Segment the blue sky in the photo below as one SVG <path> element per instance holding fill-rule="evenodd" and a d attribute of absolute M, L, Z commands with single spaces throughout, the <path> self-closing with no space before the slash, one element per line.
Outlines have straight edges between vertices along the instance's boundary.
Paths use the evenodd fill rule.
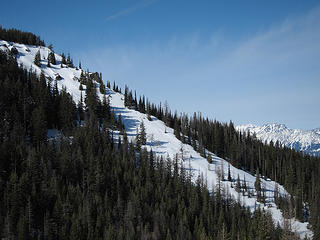
<path fill-rule="evenodd" d="M 2 9 L 8 9 L 0 14 L 0 24 L 7 28 L 13 27 L 33 32 L 41 36 L 47 44 L 52 43 L 57 52 L 70 52 L 75 62 L 81 61 L 89 70 L 102 72 L 104 80 L 114 80 L 121 85 L 125 84 L 150 98 L 152 102 L 158 103 L 167 100 L 172 110 L 189 113 L 201 112 L 206 116 L 222 121 L 232 120 L 237 124 L 246 124 L 283 123 L 292 128 L 312 129 L 320 126 L 320 5 L 319 1 L 194 1 L 141 0 L 113 1 L 78 1 L 74 3 L 67 1 L 53 1 L 49 4 L 42 1 L 13 1 L 1 3 Z"/>

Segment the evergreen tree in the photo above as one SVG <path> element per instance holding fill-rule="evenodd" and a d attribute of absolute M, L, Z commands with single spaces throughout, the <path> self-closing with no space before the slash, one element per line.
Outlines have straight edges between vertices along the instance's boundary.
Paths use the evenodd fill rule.
<path fill-rule="evenodd" d="M 66 65 L 67 64 L 65 54 L 63 53 L 62 52 L 61 57 L 62 59 L 61 64 L 65 64 Z"/>
<path fill-rule="evenodd" d="M 100 93 L 105 95 L 106 93 L 106 89 L 104 84 L 102 83 L 104 82 L 101 82 L 99 87 Z"/>
<path fill-rule="evenodd" d="M 69 53 L 67 57 L 66 64 L 67 66 L 73 68 L 74 67 L 73 62 L 70 56 L 70 55 Z"/>
<path fill-rule="evenodd" d="M 261 183 L 260 178 L 259 169 L 257 169 L 256 174 L 256 178 L 255 183 L 254 185 L 257 192 L 258 200 L 259 202 L 261 199 Z"/>
<path fill-rule="evenodd" d="M 241 191 L 241 184 L 239 174 L 238 175 L 238 176 L 235 189 L 238 193 Z"/>
<path fill-rule="evenodd" d="M 147 118 L 150 122 L 152 120 L 151 115 L 151 110 L 150 107 L 151 109 L 150 104 L 147 100 Z"/>
<path fill-rule="evenodd" d="M 55 53 L 52 51 L 50 51 L 48 55 L 48 63 L 55 65 L 56 65 Z"/>
<path fill-rule="evenodd" d="M 210 165 L 212 162 L 212 155 L 210 154 L 208 154 L 208 156 L 207 160 Z"/>
<path fill-rule="evenodd" d="M 41 67 L 41 58 L 40 51 L 39 49 L 35 55 L 34 60 L 34 64 L 38 66 L 39 67 Z"/>
<path fill-rule="evenodd" d="M 136 144 L 138 149 L 140 149 L 141 146 L 146 144 L 146 133 L 144 123 L 142 120 L 139 127 L 139 130 L 136 137 Z"/>
<path fill-rule="evenodd" d="M 231 173 L 230 168 L 230 164 L 228 164 L 228 181 L 232 181 Z"/>

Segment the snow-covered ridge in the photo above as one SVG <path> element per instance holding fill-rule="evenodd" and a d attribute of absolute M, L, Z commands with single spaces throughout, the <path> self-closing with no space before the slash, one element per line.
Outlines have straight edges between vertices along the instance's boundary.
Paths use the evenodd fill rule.
<path fill-rule="evenodd" d="M 81 91 L 79 89 L 80 84 L 78 80 L 80 76 L 82 70 L 75 68 L 70 68 L 66 66 L 61 67 L 62 57 L 55 53 L 56 65 L 51 64 L 51 66 L 47 68 L 47 61 L 48 55 L 51 50 L 47 47 L 27 45 L 0 40 L 0 50 L 7 52 L 9 52 L 12 48 L 16 48 L 18 50 L 17 59 L 18 64 L 29 70 L 31 69 L 39 75 L 42 71 L 46 77 L 54 80 L 58 75 L 61 78 L 57 81 L 59 90 L 64 86 L 67 88 L 68 92 L 72 94 L 73 98 L 76 103 L 80 100 L 81 95 Z M 34 64 L 34 55 L 40 50 L 41 60 L 41 68 Z"/>
<path fill-rule="evenodd" d="M 227 179 L 229 162 L 212 154 L 213 163 L 209 165 L 206 158 L 204 158 L 189 145 L 183 143 L 175 137 L 174 130 L 168 127 L 161 121 L 154 117 L 150 122 L 145 114 L 129 109 L 124 106 L 124 96 L 107 88 L 106 93 L 110 98 L 110 104 L 116 114 L 121 116 L 126 129 L 129 140 L 135 141 L 137 129 L 142 121 L 145 125 L 147 136 L 147 141 L 146 148 L 153 151 L 158 156 L 163 156 L 165 160 L 168 156 L 172 159 L 178 154 L 182 167 L 191 172 L 195 181 L 200 174 L 207 180 L 207 185 L 210 190 L 217 186 L 221 178 L 217 175 L 222 175 Z M 80 101 L 81 92 L 79 89 L 80 84 L 77 80 L 81 74 L 81 70 L 74 68 L 61 67 L 61 56 L 55 54 L 57 64 L 47 68 L 46 60 L 48 55 L 49 49 L 44 47 L 28 46 L 21 44 L 12 43 L 0 40 L 0 49 L 4 51 L 10 51 L 13 46 L 18 50 L 17 61 L 27 69 L 31 68 L 39 74 L 42 72 L 48 77 L 54 80 L 57 73 L 63 78 L 57 82 L 60 90 L 64 85 L 67 91 L 72 95 L 75 102 Z M 230 172 L 233 179 L 236 180 L 238 176 L 242 182 L 246 181 L 247 189 L 243 196 L 234 189 L 235 182 L 227 181 L 222 181 L 221 183 L 225 190 L 225 195 L 229 195 L 251 209 L 252 211 L 256 208 L 259 207 L 271 212 L 274 220 L 277 223 L 283 224 L 283 217 L 281 212 L 274 203 L 274 191 L 277 184 L 269 179 L 265 179 L 261 178 L 261 185 L 266 191 L 266 204 L 257 201 L 257 194 L 254 187 L 255 177 L 247 172 L 236 168 L 230 165 Z M 312 237 L 312 232 L 307 227 L 307 223 L 302 223 L 292 218 L 293 229 L 303 238 L 305 236 Z M 39 49 L 42 59 L 40 68 L 33 63 L 34 57 Z M 279 184 L 279 194 L 284 195 L 288 194 L 284 187 Z M 102 95 L 97 91 L 101 99 Z M 118 136 L 117 131 L 113 135 Z"/>
<path fill-rule="evenodd" d="M 283 124 L 266 124 L 262 126 L 258 126 L 250 124 L 246 125 L 237 126 L 236 129 L 243 132 L 249 132 L 253 135 L 255 132 L 256 137 L 264 142 L 268 143 L 271 141 L 275 142 L 278 141 L 288 147 L 294 149 L 298 151 L 302 151 L 311 155 L 318 156 L 320 157 L 320 128 L 309 130 L 292 129 L 288 128 Z"/>

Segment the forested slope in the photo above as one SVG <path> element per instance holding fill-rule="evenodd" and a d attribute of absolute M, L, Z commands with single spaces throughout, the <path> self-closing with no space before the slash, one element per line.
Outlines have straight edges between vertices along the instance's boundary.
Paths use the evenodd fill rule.
<path fill-rule="evenodd" d="M 1 237 L 25 239 L 43 238 L 48 239 L 97 239 L 101 238 L 114 239 L 266 239 L 295 239 L 286 223 L 281 220 L 281 212 L 276 209 L 275 202 L 290 214 L 287 219 L 295 216 L 301 220 L 308 220 L 309 213 L 302 214 L 303 202 L 308 201 L 311 207 L 310 221 L 313 225 L 314 239 L 318 237 L 317 220 L 317 205 L 313 201 L 318 196 L 317 187 L 308 185 L 311 176 L 315 185 L 319 175 L 315 158 L 306 159 L 293 151 L 276 145 L 265 145 L 253 138 L 235 131 L 232 124 L 223 124 L 195 115 L 191 118 L 184 115 L 172 114 L 167 107 L 155 106 L 142 97 L 138 100 L 126 87 L 124 95 L 120 94 L 121 90 L 115 83 L 112 91 L 109 82 L 105 87 L 100 74 L 81 70 L 81 66 L 74 68 L 71 58 L 55 54 L 52 49 L 8 42 L 11 38 L 1 42 L 0 61 L 0 114 L 1 210 L 0 223 Z M 290 193 L 301 197 L 292 197 L 290 207 L 286 209 L 284 199 L 285 190 L 267 177 L 279 182 L 287 187 Z M 299 193 L 294 182 L 288 182 L 288 164 L 292 171 L 305 179 L 293 179 L 303 187 Z M 48 142 L 47 129 L 55 129 L 59 134 Z M 274 212 L 280 214 L 276 218 L 282 224 L 282 228 L 271 223 L 275 220 Z M 281 170 L 274 163 L 274 159 L 281 159 Z M 296 163 L 308 160 L 311 165 L 301 166 Z M 228 167 L 227 161 L 218 157 L 226 157 L 232 165 Z M 304 171 L 309 169 L 311 174 L 307 175 Z M 270 215 L 268 205 L 272 210 Z M 270 191 L 271 195 L 264 195 Z"/>

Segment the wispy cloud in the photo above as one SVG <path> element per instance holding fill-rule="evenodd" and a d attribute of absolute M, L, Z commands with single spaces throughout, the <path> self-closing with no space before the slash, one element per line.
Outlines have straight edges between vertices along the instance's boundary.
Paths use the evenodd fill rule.
<path fill-rule="evenodd" d="M 133 46 L 129 42 L 84 53 L 87 60 L 91 62 L 93 68 L 102 71 L 108 80 L 115 80 L 120 83 L 127 84 L 139 90 L 147 96 L 152 96 L 154 101 L 163 100 L 168 100 L 172 107 L 186 112 L 199 111 L 223 121 L 233 120 L 237 123 L 252 123 L 278 122 L 287 123 L 290 127 L 307 128 L 313 128 L 318 127 L 320 117 L 318 96 L 320 89 L 320 44 L 320 7 L 303 16 L 289 19 L 282 22 L 241 41 L 226 39 L 223 32 L 213 33 L 212 39 L 205 39 L 198 33 L 182 38 L 176 36 L 165 42 L 142 42 Z"/>
<path fill-rule="evenodd" d="M 109 16 L 104 20 L 107 22 L 116 19 L 122 16 L 127 15 L 137 10 L 138 9 L 144 8 L 148 6 L 153 4 L 159 0 L 144 0 L 139 2 L 135 5 L 119 11 Z"/>

